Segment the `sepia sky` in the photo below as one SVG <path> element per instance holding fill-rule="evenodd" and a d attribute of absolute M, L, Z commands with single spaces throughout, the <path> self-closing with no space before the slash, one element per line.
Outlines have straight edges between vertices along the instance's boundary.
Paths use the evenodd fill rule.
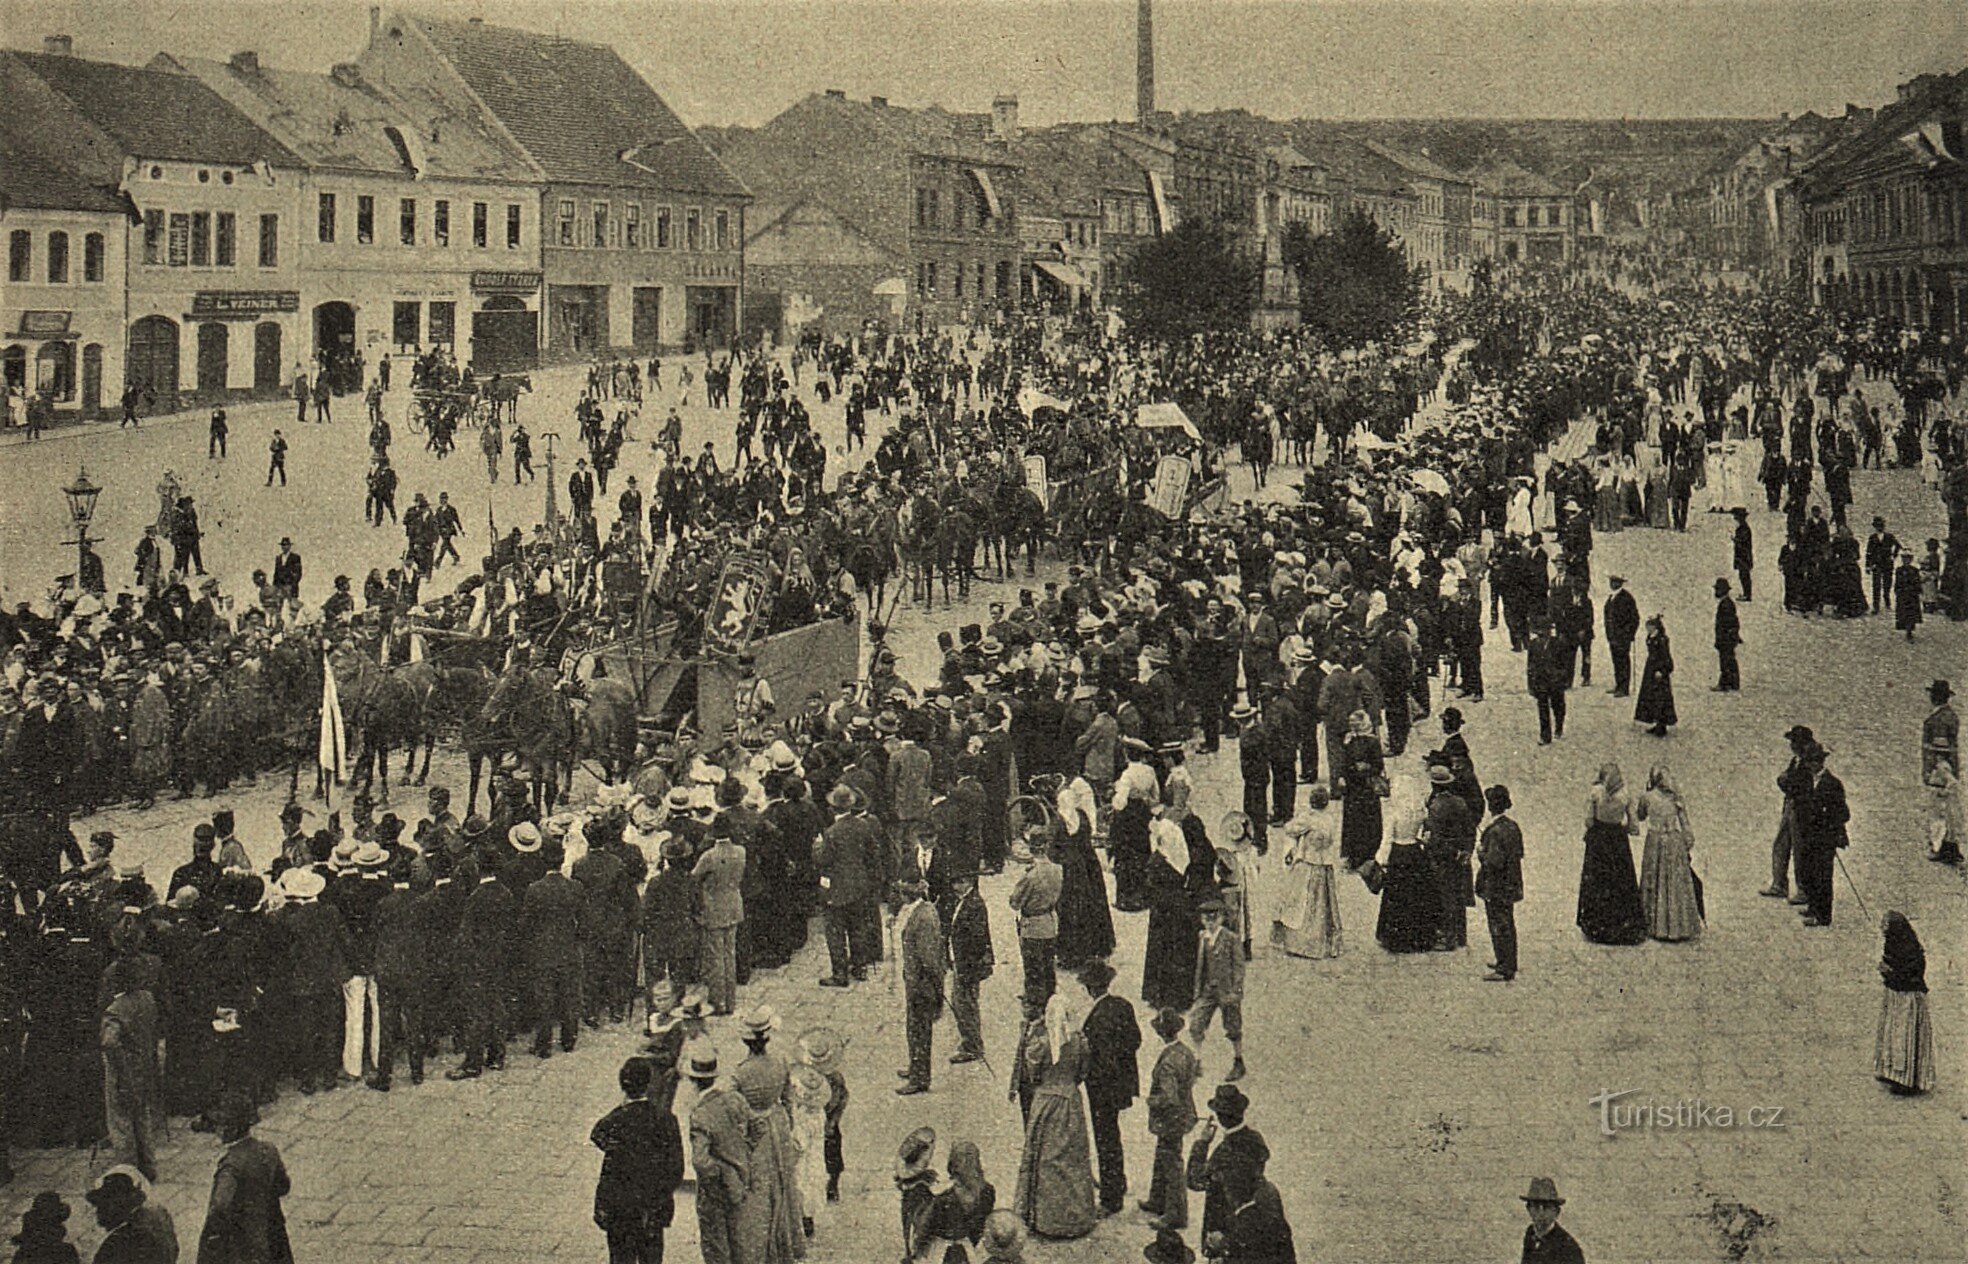
<path fill-rule="evenodd" d="M 1968 66 L 1968 0 L 1711 0 L 1705 3 L 1604 0 L 1560 4 L 1478 0 L 1156 0 L 1158 104 L 1168 110 L 1243 107 L 1274 118 L 1573 118 L 1753 116 L 1880 104 L 1906 77 Z M 844 4 L 804 0 L 424 0 L 407 8 L 518 26 L 612 44 L 693 124 L 758 124 L 807 93 L 833 88 L 912 103 L 982 110 L 996 92 L 1015 93 L 1029 122 L 1131 117 L 1134 103 L 1134 0 L 859 0 Z M 342 0 L 0 0 L 0 37 L 10 47 L 36 48 L 46 32 L 69 32 L 81 56 L 140 63 L 160 49 L 217 57 L 251 47 L 270 66 L 318 70 L 355 56 L 366 36 L 367 4 Z"/>

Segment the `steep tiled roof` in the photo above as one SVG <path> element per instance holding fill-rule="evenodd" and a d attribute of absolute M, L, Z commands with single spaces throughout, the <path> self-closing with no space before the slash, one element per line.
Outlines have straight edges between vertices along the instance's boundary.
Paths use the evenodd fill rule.
<path fill-rule="evenodd" d="M 1125 159 L 1114 146 L 1063 130 L 1050 130 L 1021 135 L 1010 148 L 1010 156 L 1020 167 L 1021 208 L 1040 214 L 1097 215 L 1099 199 L 1107 189 L 1125 189 L 1145 194 L 1148 187 L 1143 169 Z"/>
<path fill-rule="evenodd" d="M 526 181 L 536 178 L 525 156 L 511 149 L 485 120 L 451 111 L 438 120 L 383 87 L 342 70 L 341 77 L 260 67 L 251 69 L 213 60 L 172 55 L 168 60 L 198 79 L 281 140 L 313 167 L 396 175 L 405 174 L 405 163 L 385 129 L 394 126 L 414 144 L 414 165 L 427 177 Z"/>
<path fill-rule="evenodd" d="M 666 189 L 725 197 L 748 197 L 748 190 L 613 48 L 487 24 L 403 16 L 421 32 L 550 178 L 591 183 L 655 183 Z"/>
<path fill-rule="evenodd" d="M 1455 172 L 1424 156 L 1369 140 L 1365 147 L 1394 165 L 1414 175 L 1439 181 L 1458 183 L 1469 183 L 1469 178 L 1465 175 Z"/>
<path fill-rule="evenodd" d="M 133 157 L 242 165 L 263 161 L 273 166 L 299 167 L 298 156 L 204 85 L 187 76 L 65 56 L 12 52 L 6 54 L 70 102 L 78 112 Z"/>
<path fill-rule="evenodd" d="M 23 208 L 114 213 L 127 210 L 127 204 L 113 185 L 107 185 L 61 161 L 48 136 L 22 126 L 18 114 L 0 110 L 0 208 Z"/>

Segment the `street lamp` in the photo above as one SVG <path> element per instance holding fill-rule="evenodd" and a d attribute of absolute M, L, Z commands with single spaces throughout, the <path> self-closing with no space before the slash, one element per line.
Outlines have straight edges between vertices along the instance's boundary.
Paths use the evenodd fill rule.
<path fill-rule="evenodd" d="M 63 489 L 72 522 L 75 528 L 78 554 L 77 586 L 82 586 L 88 547 L 92 541 L 88 533 L 102 489 L 90 481 L 83 465 L 72 484 Z"/>

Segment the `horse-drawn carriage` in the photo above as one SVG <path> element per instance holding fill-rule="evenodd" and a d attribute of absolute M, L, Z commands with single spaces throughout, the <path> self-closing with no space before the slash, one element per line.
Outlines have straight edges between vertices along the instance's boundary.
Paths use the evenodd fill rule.
<path fill-rule="evenodd" d="M 502 420 L 516 420 L 517 397 L 532 390 L 532 383 L 529 375 L 494 375 L 491 379 L 461 380 L 445 385 L 421 385 L 413 390 L 409 424 L 414 432 L 423 433 L 437 427 L 453 432 L 462 424 L 474 428 Z"/>

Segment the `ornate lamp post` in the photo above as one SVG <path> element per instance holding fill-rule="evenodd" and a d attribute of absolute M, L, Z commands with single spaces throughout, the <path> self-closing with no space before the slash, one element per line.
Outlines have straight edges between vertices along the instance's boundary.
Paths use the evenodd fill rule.
<path fill-rule="evenodd" d="M 89 545 L 95 542 L 88 533 L 102 488 L 90 482 L 84 465 L 73 482 L 63 490 L 72 523 L 76 533 L 75 543 L 78 549 L 78 565 L 76 580 L 78 588 L 83 585 Z"/>

